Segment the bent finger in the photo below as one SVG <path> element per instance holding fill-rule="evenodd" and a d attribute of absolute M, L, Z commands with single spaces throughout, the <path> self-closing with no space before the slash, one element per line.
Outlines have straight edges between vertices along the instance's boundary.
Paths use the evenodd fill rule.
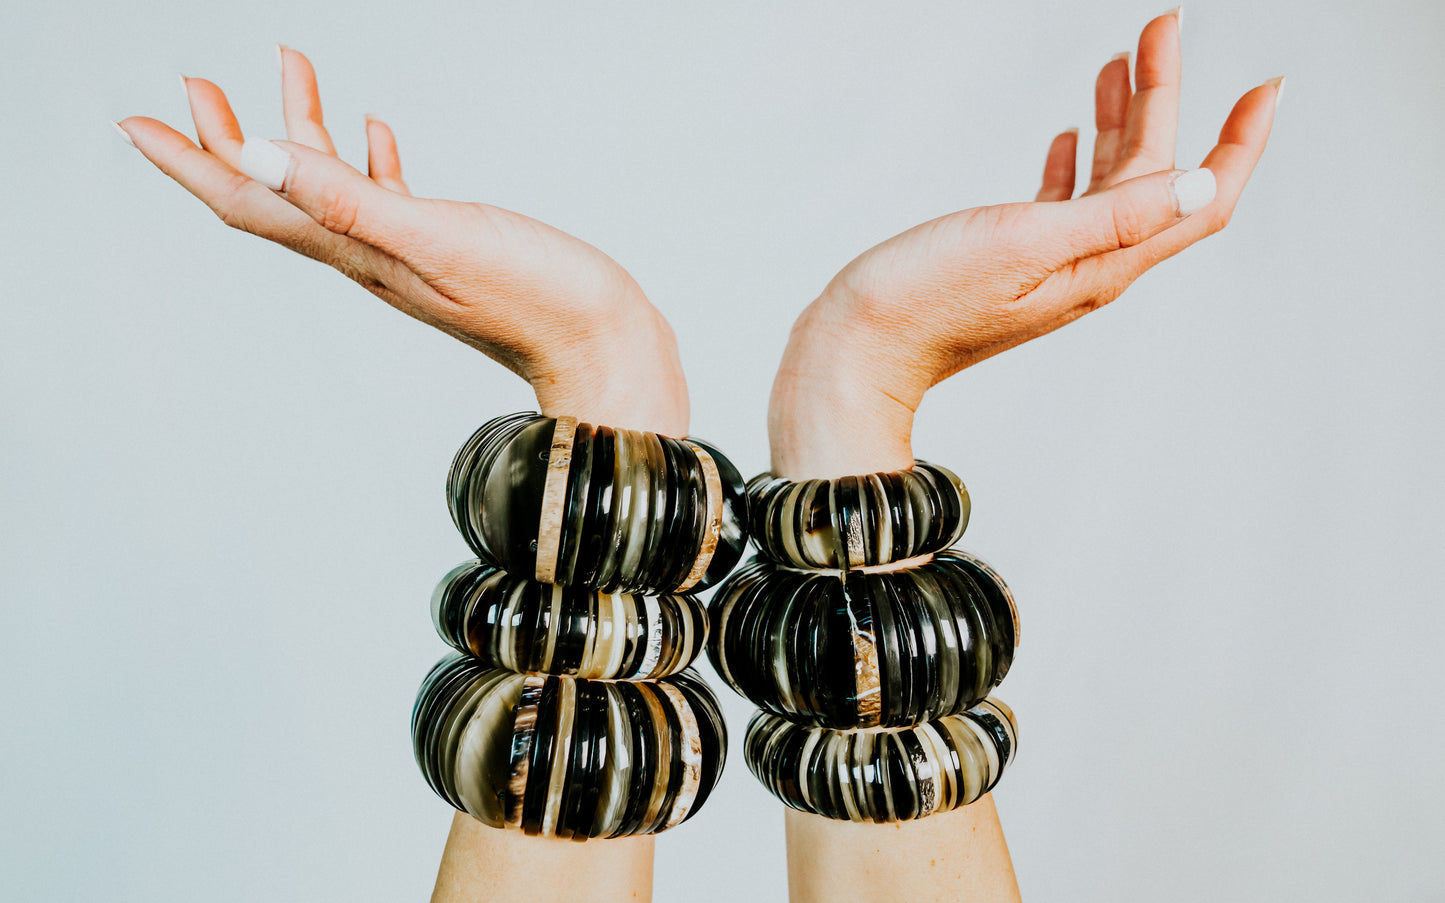
<path fill-rule="evenodd" d="M 1041 188 L 1036 197 L 1036 201 L 1058 201 L 1071 199 L 1074 193 L 1076 177 L 1076 161 L 1079 129 L 1072 128 L 1056 136 L 1051 143 L 1046 159 Z"/>
<path fill-rule="evenodd" d="M 387 124 L 375 116 L 369 115 L 366 118 L 366 127 L 368 151 L 368 174 L 371 179 L 387 189 L 406 195 L 411 194 L 403 179 L 401 165 L 393 132 Z"/>
<path fill-rule="evenodd" d="M 242 130 L 222 90 L 212 82 L 202 78 L 189 78 L 181 76 L 188 98 L 191 113 L 201 147 L 233 168 L 237 166 L 244 137 Z"/>
<path fill-rule="evenodd" d="M 1132 90 L 1130 85 L 1129 52 L 1116 54 L 1101 70 L 1095 83 L 1095 123 L 1096 133 L 1088 192 L 1097 191 L 1105 178 L 1115 165 L 1121 151 L 1123 134 L 1127 121 Z"/>
<path fill-rule="evenodd" d="M 1201 164 L 1215 174 L 1217 190 L 1214 200 L 1178 228 L 1156 236 L 1137 247 L 1119 252 L 1109 264 L 1135 276 L 1200 240 L 1223 229 L 1232 217 L 1240 197 L 1266 147 L 1283 84 L 1283 78 L 1272 80 L 1249 91 L 1236 103 L 1222 128 L 1218 142 Z"/>
<path fill-rule="evenodd" d="M 250 139 L 242 148 L 241 168 L 247 175 L 274 191 L 327 230 L 369 244 L 403 260 L 425 263 L 441 248 L 451 244 L 449 237 L 437 231 L 435 215 L 430 215 L 425 202 L 386 189 L 339 159 L 294 142 Z"/>
<path fill-rule="evenodd" d="M 1140 36 L 1134 73 L 1134 91 L 1130 100 L 1126 124 L 1122 133 L 1119 159 L 1101 184 L 1107 186 L 1150 172 L 1173 168 L 1174 164 L 1181 76 L 1179 14 L 1177 10 L 1157 17 L 1145 26 Z"/>
<path fill-rule="evenodd" d="M 278 44 L 277 49 L 282 78 L 283 115 L 288 139 L 336 157 L 335 147 L 325 127 L 314 68 L 307 57 L 302 53 L 285 45 Z"/>
<path fill-rule="evenodd" d="M 1216 190 L 1214 176 L 1208 169 L 1189 171 L 1165 171 L 1142 176 L 1093 195 L 1058 204 L 1034 206 L 1018 223 L 1020 243 L 1032 234 L 1037 245 L 1035 255 L 1050 268 L 1056 269 L 1082 259 L 1138 245 L 1175 226 L 1202 210 L 1213 200 Z"/>

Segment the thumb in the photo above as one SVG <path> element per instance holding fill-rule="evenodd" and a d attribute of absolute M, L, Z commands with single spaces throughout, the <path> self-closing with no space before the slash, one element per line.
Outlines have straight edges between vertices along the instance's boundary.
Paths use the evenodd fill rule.
<path fill-rule="evenodd" d="M 272 189 L 331 232 L 356 239 L 405 260 L 431 243 L 432 222 L 424 202 L 386 189 L 336 157 L 295 142 L 280 140 L 246 139 L 241 150 L 239 168 L 248 176 Z"/>
<path fill-rule="evenodd" d="M 1137 245 L 1173 226 L 1206 207 L 1215 197 L 1216 183 L 1212 170 L 1202 169 L 1162 171 L 1124 181 L 1102 192 L 1068 201 L 1031 205 L 1037 218 L 1031 226 L 1052 237 L 1053 264 L 1062 265 L 1087 257 Z"/>

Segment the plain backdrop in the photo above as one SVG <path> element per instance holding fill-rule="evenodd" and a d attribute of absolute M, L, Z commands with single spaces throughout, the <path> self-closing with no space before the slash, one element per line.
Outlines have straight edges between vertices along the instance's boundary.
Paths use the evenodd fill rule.
<path fill-rule="evenodd" d="M 871 244 L 948 210 L 1033 197 L 1050 137 L 1073 124 L 1090 144 L 1094 75 L 1160 9 L 1145 3 L 714 4 L 258 3 L 165 3 L 13 3 L 4 8 L 0 370 L 0 898 L 9 901 L 417 901 L 429 893 L 451 813 L 418 776 L 407 736 L 413 692 L 442 649 L 426 613 L 433 582 L 468 553 L 449 521 L 441 489 L 453 450 L 486 418 L 533 405 L 523 383 L 465 346 L 399 314 L 330 270 L 230 229 L 113 135 L 107 121 L 144 113 L 190 129 L 176 72 L 216 80 L 252 135 L 282 136 L 274 41 L 310 54 L 342 157 L 364 164 L 363 113 L 392 123 L 414 192 L 515 208 L 593 242 L 628 267 L 675 326 L 691 385 L 694 433 L 722 444 L 746 475 L 767 467 L 766 396 L 791 321 L 843 264 Z M 1020 716 L 1023 752 L 995 794 L 1027 900 L 1445 901 L 1445 708 L 1441 394 L 1445 6 L 1436 2 L 1195 1 L 1186 8 L 1180 165 L 1197 165 L 1237 96 L 1276 74 L 1290 78 L 1270 146 L 1228 230 L 1146 275 L 1114 306 L 957 376 L 929 394 L 917 419 L 915 452 L 954 468 L 969 485 L 976 511 L 963 545 L 988 558 L 1014 586 L 1024 623 L 1021 653 L 999 694 Z M 705 670 L 724 701 L 735 745 L 721 787 L 698 817 L 657 842 L 658 901 L 784 900 L 782 809 L 746 773 L 738 743 L 750 709 Z"/>

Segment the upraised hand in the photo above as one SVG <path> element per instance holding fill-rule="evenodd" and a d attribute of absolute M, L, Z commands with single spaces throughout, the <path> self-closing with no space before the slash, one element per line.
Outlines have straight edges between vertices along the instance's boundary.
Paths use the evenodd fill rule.
<path fill-rule="evenodd" d="M 769 416 L 774 472 L 791 478 L 826 477 L 906 468 L 913 462 L 909 438 L 913 415 L 927 389 L 965 367 L 1055 329 L 1115 299 L 1144 271 L 1225 226 L 1266 144 L 1283 79 L 1251 89 L 1236 104 L 1200 170 L 1174 170 L 1180 75 L 1179 17 L 1175 11 L 1153 19 L 1140 36 L 1132 90 L 1126 53 L 1105 64 L 1096 83 L 1096 141 L 1088 189 L 1074 199 L 1077 131 L 1061 133 L 1050 146 L 1038 201 L 970 209 L 926 222 L 867 251 L 846 266 L 795 323 L 773 391 Z"/>
<path fill-rule="evenodd" d="M 577 238 L 522 215 L 485 204 L 412 198 L 403 179 L 394 137 L 387 124 L 368 116 L 368 175 L 340 161 L 324 124 L 313 66 L 301 52 L 280 47 L 284 117 L 288 141 L 246 140 L 222 90 L 208 80 L 182 77 L 201 146 L 158 120 L 134 116 L 116 124 L 151 162 L 209 206 L 225 224 L 262 237 L 330 265 L 398 309 L 481 350 L 531 383 L 544 413 L 572 413 L 599 422 L 681 436 L 687 431 L 687 390 L 672 330 L 629 274 L 606 254 Z"/>

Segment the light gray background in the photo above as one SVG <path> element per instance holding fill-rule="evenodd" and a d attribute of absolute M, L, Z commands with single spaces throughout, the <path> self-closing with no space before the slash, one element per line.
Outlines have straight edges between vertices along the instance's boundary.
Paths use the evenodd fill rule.
<path fill-rule="evenodd" d="M 1032 197 L 1050 136 L 1073 123 L 1090 133 L 1094 73 L 1160 9 L 1145 3 L 695 4 L 590 11 L 533 4 L 317 2 L 14 5 L 3 13 L 4 324 L 0 326 L 0 683 L 0 898 L 8 900 L 405 900 L 428 894 L 451 812 L 417 776 L 406 731 L 414 689 L 442 648 L 427 620 L 431 584 L 467 553 L 449 522 L 440 490 L 452 452 L 482 419 L 532 403 L 522 383 L 464 346 L 400 315 L 327 269 L 225 227 L 112 134 L 106 121 L 137 113 L 184 122 L 177 71 L 218 81 L 253 135 L 281 135 L 275 40 L 311 54 L 342 156 L 363 161 L 362 114 L 376 111 L 394 125 L 414 191 L 516 208 L 592 241 L 628 266 L 675 325 L 691 383 L 694 433 L 722 443 L 747 475 L 766 467 L 765 404 L 790 321 L 852 255 L 914 223 L 957 208 Z M 1014 584 L 1025 623 L 1020 657 L 1000 695 L 1020 714 L 1023 754 L 996 794 L 1024 893 L 1030 900 L 1445 900 L 1441 554 L 1442 123 L 1441 3 L 1195 2 L 1187 7 L 1180 164 L 1200 159 L 1237 95 L 1276 74 L 1290 77 L 1273 140 L 1230 229 L 1145 277 L 1113 307 L 956 377 L 930 394 L 918 418 L 916 452 L 954 467 L 969 484 L 977 510 L 966 540 Z M 723 784 L 700 817 L 658 841 L 657 900 L 784 899 L 781 810 L 747 775 L 736 744 Z M 736 742 L 750 707 L 720 687 Z"/>

